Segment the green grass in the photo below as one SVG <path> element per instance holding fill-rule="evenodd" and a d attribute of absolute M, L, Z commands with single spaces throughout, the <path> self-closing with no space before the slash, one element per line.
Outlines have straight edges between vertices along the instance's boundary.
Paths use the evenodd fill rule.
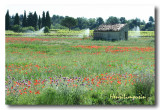
<path fill-rule="evenodd" d="M 128 104 L 139 105 L 143 104 L 148 105 L 155 105 L 154 69 L 155 69 L 154 65 L 155 63 L 154 38 L 142 38 L 131 38 L 127 41 L 117 41 L 113 42 L 107 41 L 96 41 L 91 38 L 87 39 L 65 39 L 61 38 L 57 39 L 50 39 L 47 41 L 17 41 L 12 42 L 8 41 L 6 44 L 6 73 L 5 77 L 6 85 L 6 104 L 13 105 L 38 105 L 42 104 L 47 105 L 117 105 Z M 109 97 L 113 94 L 117 96 L 121 96 L 124 94 L 127 96 L 145 96 L 145 99 L 113 99 Z M 124 52 L 116 51 L 120 47 L 126 47 L 130 51 L 122 51 Z M 79 45 L 83 45 L 80 47 L 75 47 Z M 109 47 L 110 51 L 106 51 Z M 33 82 L 30 85 L 29 81 Z"/>

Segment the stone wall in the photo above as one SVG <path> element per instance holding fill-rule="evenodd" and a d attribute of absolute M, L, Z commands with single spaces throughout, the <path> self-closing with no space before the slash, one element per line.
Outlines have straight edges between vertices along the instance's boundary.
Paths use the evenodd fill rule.
<path fill-rule="evenodd" d="M 110 41 L 123 40 L 128 40 L 128 26 L 125 26 L 124 28 L 119 31 L 115 32 L 112 31 L 108 32 L 96 32 L 92 33 L 94 34 L 94 39 L 97 40 L 106 40 Z"/>

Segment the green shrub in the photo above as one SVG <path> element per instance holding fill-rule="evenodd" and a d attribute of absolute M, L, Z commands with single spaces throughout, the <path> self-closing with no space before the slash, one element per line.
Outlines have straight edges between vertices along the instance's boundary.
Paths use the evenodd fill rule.
<path fill-rule="evenodd" d="M 67 29 L 67 28 L 59 24 L 56 24 L 51 28 L 56 29 Z"/>
<path fill-rule="evenodd" d="M 152 75 L 146 75 L 144 78 L 144 75 L 141 79 L 137 79 L 136 84 L 133 86 L 135 87 L 134 90 L 136 96 L 145 96 L 147 100 L 149 96 L 150 98 L 151 93 L 151 89 L 153 85 L 153 77 L 150 76 Z"/>
<path fill-rule="evenodd" d="M 74 89 L 75 90 L 70 90 L 65 87 L 64 88 L 60 88 L 57 90 L 56 90 L 52 88 L 47 88 L 47 89 L 43 91 L 44 92 L 37 97 L 37 103 L 35 104 L 42 105 L 42 104 L 49 105 L 80 105 L 82 101 L 81 99 L 81 95 L 82 95 L 80 90 Z"/>
<path fill-rule="evenodd" d="M 38 100 L 37 104 L 39 105 L 43 104 L 48 105 L 55 104 L 56 102 L 56 98 L 55 100 L 56 96 L 56 91 L 55 90 L 51 88 L 48 88 L 39 96 L 37 102 Z M 47 98 L 46 99 L 46 97 L 47 97 Z"/>
<path fill-rule="evenodd" d="M 5 104 L 10 105 L 12 105 L 14 101 L 14 97 L 12 96 L 9 96 L 5 97 Z"/>
<path fill-rule="evenodd" d="M 44 30 L 44 33 L 49 33 L 50 31 L 48 27 L 46 26 Z"/>
<path fill-rule="evenodd" d="M 34 27 L 30 26 L 28 27 L 24 27 L 20 30 L 23 32 L 31 32 L 35 31 Z"/>
<path fill-rule="evenodd" d="M 19 25 L 14 25 L 13 27 L 12 25 L 12 30 L 15 32 L 21 32 L 22 27 Z"/>

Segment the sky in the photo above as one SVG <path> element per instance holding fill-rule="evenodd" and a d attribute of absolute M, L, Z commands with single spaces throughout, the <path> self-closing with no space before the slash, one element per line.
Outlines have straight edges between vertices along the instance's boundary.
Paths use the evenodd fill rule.
<path fill-rule="evenodd" d="M 79 17 L 92 18 L 102 17 L 105 21 L 109 16 L 115 16 L 121 18 L 119 17 L 124 17 L 128 20 L 129 19 L 134 19 L 137 17 L 141 19 L 141 20 L 145 20 L 147 23 L 150 15 L 154 17 L 155 10 L 153 6 L 147 5 L 115 5 L 97 4 L 59 4 L 44 4 L 46 5 L 38 4 L 40 5 L 32 4 L 26 4 L 28 5 L 22 4 L 9 4 L 11 5 L 6 5 L 6 10 L 9 9 L 10 16 L 11 15 L 15 15 L 16 12 L 20 13 L 18 14 L 23 14 L 25 9 L 27 13 L 36 11 L 38 15 L 42 16 L 42 12 L 45 11 L 49 11 L 51 17 L 53 14 L 57 15 L 66 16 L 70 16 L 75 18 Z"/>

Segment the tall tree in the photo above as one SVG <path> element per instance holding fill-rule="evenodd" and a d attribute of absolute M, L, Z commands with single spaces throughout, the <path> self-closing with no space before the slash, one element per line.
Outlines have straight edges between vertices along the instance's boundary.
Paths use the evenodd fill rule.
<path fill-rule="evenodd" d="M 77 25 L 79 29 L 84 29 L 89 27 L 88 24 L 88 20 L 86 18 L 82 17 L 78 17 L 77 20 L 78 24 Z"/>
<path fill-rule="evenodd" d="M 51 24 L 51 19 L 49 13 L 49 11 L 48 10 L 46 14 L 46 18 L 45 22 L 46 20 L 46 25 L 44 26 L 47 26 L 50 30 Z"/>
<path fill-rule="evenodd" d="M 120 23 L 123 24 L 127 23 L 126 22 L 125 17 L 121 17 L 120 19 Z"/>
<path fill-rule="evenodd" d="M 23 27 L 27 27 L 27 22 L 26 11 L 24 11 L 24 14 L 22 24 Z"/>
<path fill-rule="evenodd" d="M 42 27 L 45 27 L 46 26 L 45 21 L 46 23 L 45 12 L 43 10 L 42 19 Z"/>
<path fill-rule="evenodd" d="M 19 21 L 21 26 L 22 26 L 23 18 L 23 14 L 22 14 L 20 15 L 19 16 Z"/>
<path fill-rule="evenodd" d="M 119 22 L 118 18 L 113 16 L 111 16 L 107 19 L 106 24 L 112 24 L 110 25 L 116 24 L 120 23 Z"/>
<path fill-rule="evenodd" d="M 75 26 L 76 26 L 77 22 L 77 20 L 71 17 L 66 16 L 64 20 L 62 20 L 61 25 L 69 28 L 69 32 L 71 28 Z"/>
<path fill-rule="evenodd" d="M 18 13 L 16 13 L 14 21 L 14 25 L 19 25 L 20 24 L 19 17 Z"/>
<path fill-rule="evenodd" d="M 129 28 L 129 29 L 133 29 L 134 27 L 133 20 L 135 19 L 130 19 L 132 20 L 128 20 Z"/>
<path fill-rule="evenodd" d="M 60 25 L 62 21 L 64 18 L 63 16 L 55 15 L 53 15 L 51 21 L 52 19 L 52 23 L 54 26 L 59 25 Z"/>
<path fill-rule="evenodd" d="M 8 9 L 5 17 L 5 30 L 9 30 L 10 28 L 10 20 L 9 11 Z"/>
<path fill-rule="evenodd" d="M 39 14 L 38 25 L 39 29 L 41 29 L 41 21 L 42 23 L 41 18 Z"/>
<path fill-rule="evenodd" d="M 88 20 L 89 24 L 89 28 L 92 29 L 96 28 L 96 19 L 95 18 L 91 18 Z"/>
<path fill-rule="evenodd" d="M 137 19 L 134 19 L 132 23 L 133 23 L 134 26 L 140 26 L 141 20 L 139 18 L 135 18 Z"/>
<path fill-rule="evenodd" d="M 33 15 L 30 11 L 27 17 L 27 26 L 31 26 L 34 27 L 34 26 L 33 23 L 34 25 L 33 21 L 34 23 L 33 19 Z"/>
<path fill-rule="evenodd" d="M 33 26 L 35 29 L 36 30 L 37 30 L 38 22 L 38 17 L 36 11 L 35 11 L 33 15 Z"/>
<path fill-rule="evenodd" d="M 151 15 L 149 18 L 149 21 L 153 23 L 154 21 L 154 19 Z"/>
<path fill-rule="evenodd" d="M 100 24 L 104 24 L 104 22 L 103 18 L 99 17 L 98 17 L 96 21 L 97 26 L 102 25 Z"/>
<path fill-rule="evenodd" d="M 145 25 L 146 24 L 144 20 L 140 22 L 140 25 Z"/>
<path fill-rule="evenodd" d="M 14 25 L 14 20 L 15 16 L 13 15 L 11 16 L 10 17 L 10 27 Z"/>

